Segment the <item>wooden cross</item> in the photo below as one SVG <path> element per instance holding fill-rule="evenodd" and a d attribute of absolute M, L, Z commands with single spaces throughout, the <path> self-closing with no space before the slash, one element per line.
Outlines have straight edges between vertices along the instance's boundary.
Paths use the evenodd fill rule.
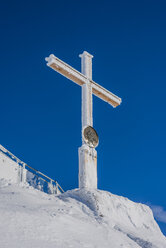
<path fill-rule="evenodd" d="M 79 188 L 97 188 L 97 153 L 94 147 L 90 146 L 85 140 L 84 131 L 86 127 L 93 127 L 92 101 L 92 96 L 93 94 L 109 104 L 115 108 L 116 107 L 121 104 L 121 99 L 92 80 L 92 60 L 93 56 L 85 51 L 80 55 L 81 59 L 81 73 L 62 61 L 58 58 L 51 54 L 47 59 L 46 57 L 47 65 L 61 74 L 82 87 L 82 145 L 79 149 Z"/>

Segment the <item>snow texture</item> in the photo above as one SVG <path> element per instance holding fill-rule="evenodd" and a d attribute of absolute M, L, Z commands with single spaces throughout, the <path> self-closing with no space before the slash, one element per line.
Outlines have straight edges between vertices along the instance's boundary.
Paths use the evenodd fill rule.
<path fill-rule="evenodd" d="M 33 173 L 30 171 L 29 171 L 12 159 L 2 152 L 0 150 L 0 178 L 3 178 L 11 182 L 12 183 L 18 183 L 22 182 L 26 183 L 26 182 L 33 187 L 45 192 L 46 193 L 53 194 L 60 193 L 59 189 L 55 185 L 48 182 L 43 181 L 38 175 Z"/>
<path fill-rule="evenodd" d="M 8 157 L 6 156 L 0 151 L 0 177 L 3 178 L 10 180 L 15 183 L 19 182 L 20 168 L 20 166 L 14 161 Z"/>
<path fill-rule="evenodd" d="M 67 247 L 79 248 L 166 248 L 166 238 L 161 232 L 153 217 L 151 209 L 146 205 L 135 203 L 123 197 L 114 195 L 108 192 L 95 189 L 88 190 L 84 188 L 72 190 L 60 195 L 46 194 L 46 192 L 52 191 L 51 184 L 47 186 L 29 170 L 24 173 L 26 180 L 19 180 L 22 174 L 22 167 L 2 153 L 0 156 L 0 248 L 29 248 L 33 247 L 38 248 L 69 248 Z"/>
<path fill-rule="evenodd" d="M 49 195 L 34 188 L 27 184 L 20 184 L 12 183 L 7 180 L 0 178 L 0 247 L 3 248 L 29 248 L 33 247 L 38 248 L 66 248 L 70 247 L 77 248 L 166 248 L 166 238 L 161 232 L 153 217 L 152 212 L 148 206 L 141 204 L 135 203 L 123 197 L 114 195 L 108 192 L 97 190 L 92 190 L 78 189 L 72 190 L 60 195 Z"/>

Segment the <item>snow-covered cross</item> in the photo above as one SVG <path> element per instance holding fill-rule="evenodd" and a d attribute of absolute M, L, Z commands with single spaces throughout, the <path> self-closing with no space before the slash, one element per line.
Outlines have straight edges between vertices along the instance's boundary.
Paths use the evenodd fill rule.
<path fill-rule="evenodd" d="M 62 61 L 58 58 L 51 54 L 46 60 L 47 61 L 47 65 L 53 69 L 66 77 L 82 87 L 82 145 L 79 149 L 79 188 L 89 188 L 97 189 L 97 153 L 95 149 L 98 143 L 98 137 L 96 132 L 93 128 L 92 99 L 93 94 L 111 105 L 115 108 L 121 103 L 121 99 L 92 80 L 92 60 L 93 56 L 85 51 L 80 55 L 81 59 L 81 73 Z"/>

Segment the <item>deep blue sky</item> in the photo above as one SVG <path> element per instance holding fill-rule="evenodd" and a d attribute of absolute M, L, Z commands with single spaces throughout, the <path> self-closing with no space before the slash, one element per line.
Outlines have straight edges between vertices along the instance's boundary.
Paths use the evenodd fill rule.
<path fill-rule="evenodd" d="M 93 62 L 93 79 L 98 83 L 122 98 L 122 105 L 115 109 L 94 96 L 94 127 L 99 135 L 100 143 L 97 149 L 98 155 L 98 187 L 119 195 L 126 196 L 132 200 L 161 206 L 166 210 L 165 184 L 166 166 L 166 113 L 165 109 L 166 75 L 165 63 L 166 57 L 166 2 L 149 0 L 124 1 L 120 0 L 108 1 L 51 1 L 12 1 L 1 2 L 0 17 L 1 26 L 0 67 L 0 100 L 1 104 L 0 125 L 0 143 L 25 162 L 57 180 L 65 190 L 76 188 L 78 184 L 78 148 L 81 144 L 81 88 L 52 70 L 46 66 L 45 57 L 52 53 L 80 71 L 80 58 L 77 56 L 85 50 L 94 55 Z M 166 234 L 166 224 L 162 223 L 162 229 Z"/>

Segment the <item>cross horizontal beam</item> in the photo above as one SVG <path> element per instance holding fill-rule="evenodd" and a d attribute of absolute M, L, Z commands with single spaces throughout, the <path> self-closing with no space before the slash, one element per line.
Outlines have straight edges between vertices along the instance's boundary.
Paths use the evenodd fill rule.
<path fill-rule="evenodd" d="M 121 98 L 120 98 L 104 88 L 92 80 L 89 79 L 84 75 L 78 71 L 52 54 L 47 58 L 46 57 L 47 65 L 53 69 L 63 75 L 77 84 L 81 86 L 86 83 L 87 83 L 87 80 L 90 81 L 92 88 L 92 93 L 99 98 L 113 106 L 114 108 L 120 105 L 122 101 Z"/>

